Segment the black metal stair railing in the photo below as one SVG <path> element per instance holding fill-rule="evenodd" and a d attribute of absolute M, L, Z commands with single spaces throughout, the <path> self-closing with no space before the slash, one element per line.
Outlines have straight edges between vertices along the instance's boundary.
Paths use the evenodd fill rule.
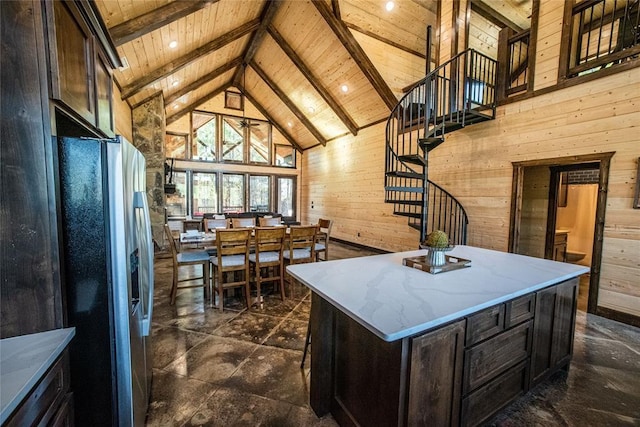
<path fill-rule="evenodd" d="M 496 61 L 469 48 L 431 72 L 414 86 L 399 102 L 393 110 L 387 122 L 386 135 L 385 201 L 394 204 L 394 214 L 409 217 L 409 225 L 420 230 L 422 241 L 429 232 L 439 229 L 446 232 L 454 244 L 466 244 L 468 219 L 464 209 L 455 197 L 428 179 L 428 153 L 444 142 L 444 135 L 467 125 L 493 119 L 495 115 Z"/>

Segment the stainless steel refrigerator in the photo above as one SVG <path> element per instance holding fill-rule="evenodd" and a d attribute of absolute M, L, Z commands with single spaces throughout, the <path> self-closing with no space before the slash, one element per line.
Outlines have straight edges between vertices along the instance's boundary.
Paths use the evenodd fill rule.
<path fill-rule="evenodd" d="M 145 159 L 137 149 L 121 137 L 110 139 L 58 138 L 59 192 L 61 198 L 63 277 L 67 325 L 76 327 L 76 335 L 70 347 L 71 390 L 73 394 L 76 426 L 144 426 L 150 393 L 152 360 L 150 335 L 153 299 L 153 247 L 146 191 Z"/>

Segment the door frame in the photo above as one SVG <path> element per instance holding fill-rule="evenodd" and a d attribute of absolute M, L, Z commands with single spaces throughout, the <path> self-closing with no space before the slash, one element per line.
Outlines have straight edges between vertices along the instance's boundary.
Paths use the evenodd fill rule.
<path fill-rule="evenodd" d="M 608 184 L 611 159 L 615 152 L 600 153 L 525 161 L 512 163 L 513 167 L 513 178 L 509 238 L 509 252 L 517 253 L 519 243 L 523 196 L 524 170 L 529 167 L 548 166 L 551 170 L 551 174 L 549 186 L 549 203 L 547 219 L 547 229 L 545 247 L 545 258 L 549 258 L 552 251 L 554 235 L 548 231 L 555 227 L 558 192 L 559 176 L 561 171 L 584 168 L 599 168 L 598 190 L 592 256 L 587 312 L 593 314 L 597 312 L 598 295 L 600 276 Z"/>

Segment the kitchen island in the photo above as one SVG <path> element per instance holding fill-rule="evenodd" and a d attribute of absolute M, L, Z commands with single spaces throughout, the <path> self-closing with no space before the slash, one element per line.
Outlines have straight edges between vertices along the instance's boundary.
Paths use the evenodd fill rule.
<path fill-rule="evenodd" d="M 312 290 L 311 328 L 312 340 L 310 404 L 319 417 L 330 412 L 341 425 L 379 426 L 384 425 L 477 425 L 559 369 L 568 368 L 571 356 L 579 275 L 589 271 L 586 267 L 466 246 L 457 246 L 449 255 L 471 260 L 471 267 L 434 275 L 402 265 L 403 258 L 425 255 L 423 250 L 286 267 L 289 273 Z"/>

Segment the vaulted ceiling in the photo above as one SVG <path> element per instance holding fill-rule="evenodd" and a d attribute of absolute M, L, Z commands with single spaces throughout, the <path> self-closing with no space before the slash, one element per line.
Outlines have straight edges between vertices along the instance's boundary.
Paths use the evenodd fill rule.
<path fill-rule="evenodd" d="M 133 107 L 161 90 L 164 96 L 167 120 L 170 124 L 228 88 L 240 89 L 262 115 L 272 121 L 279 133 L 303 150 L 346 134 L 357 134 L 359 129 L 386 118 L 405 87 L 425 75 L 425 27 L 436 24 L 436 2 L 425 0 L 397 0 L 392 12 L 385 11 L 386 1 L 356 0 L 311 1 L 295 0 L 197 0 L 191 1 L 141 0 L 97 0 L 97 5 L 121 56 L 128 67 L 116 70 L 113 74 L 125 100 Z"/>
<path fill-rule="evenodd" d="M 386 0 L 135 0 L 96 0 L 97 5 L 126 67 L 115 70 L 114 76 L 124 99 L 133 107 L 161 91 L 164 98 L 168 125 L 186 118 L 188 112 L 198 108 L 229 88 L 241 90 L 259 114 L 271 121 L 281 137 L 303 150 L 348 134 L 356 135 L 360 129 L 385 119 L 402 94 L 402 89 L 423 77 L 425 71 L 426 27 L 437 23 L 437 0 L 395 0 L 395 7 L 390 11 L 385 10 Z"/>

